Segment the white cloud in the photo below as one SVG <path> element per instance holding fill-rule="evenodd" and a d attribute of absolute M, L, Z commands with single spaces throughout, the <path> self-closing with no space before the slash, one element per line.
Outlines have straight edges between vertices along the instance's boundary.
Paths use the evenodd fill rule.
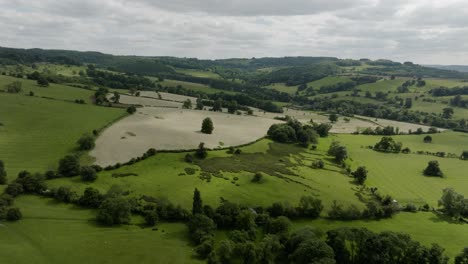
<path fill-rule="evenodd" d="M 347 58 L 388 58 L 403 61 L 410 60 L 421 63 L 467 64 L 468 50 L 468 4 L 461 0 L 447 0 L 443 1 L 427 0 L 303 0 L 279 1 L 253 0 L 222 1 L 218 0 L 191 1 L 185 0 L 140 0 L 136 1 L 124 0 L 72 0 L 44 0 L 38 1 L 16 0 L 0 0 L 0 46 L 31 48 L 35 47 L 102 51 L 115 54 L 164 55 L 209 58 L 278 56 L 333 56 Z"/>

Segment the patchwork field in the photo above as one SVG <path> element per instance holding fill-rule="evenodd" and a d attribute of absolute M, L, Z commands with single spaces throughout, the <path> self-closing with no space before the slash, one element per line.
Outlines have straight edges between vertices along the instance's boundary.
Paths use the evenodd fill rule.
<path fill-rule="evenodd" d="M 213 148 L 239 145 L 251 142 L 264 136 L 271 124 L 281 121 L 250 116 L 241 116 L 215 112 L 164 108 L 154 108 L 146 107 L 138 109 L 138 113 L 121 120 L 105 130 L 97 140 L 95 149 L 89 153 L 96 158 L 96 163 L 102 165 L 114 164 L 118 162 L 125 162 L 144 153 L 148 148 L 155 148 L 160 150 L 191 149 L 197 148 L 200 142 L 204 142 L 208 148 Z M 208 135 L 200 132 L 202 120 L 209 116 L 214 122 L 214 134 Z"/>

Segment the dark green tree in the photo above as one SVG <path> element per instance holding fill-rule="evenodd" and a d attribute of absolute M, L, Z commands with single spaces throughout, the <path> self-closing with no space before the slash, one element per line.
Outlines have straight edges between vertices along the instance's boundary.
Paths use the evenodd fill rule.
<path fill-rule="evenodd" d="M 80 170 L 81 179 L 84 181 L 88 182 L 92 182 L 96 180 L 98 176 L 94 168 L 89 166 L 82 166 Z"/>
<path fill-rule="evenodd" d="M 131 206 L 129 201 L 119 195 L 109 197 L 104 200 L 100 206 L 97 216 L 97 221 L 103 224 L 108 225 L 113 225 L 126 224 L 130 222 L 131 210 Z"/>
<path fill-rule="evenodd" d="M 219 99 L 215 100 L 215 102 L 214 102 L 212 110 L 216 112 L 222 112 L 223 100 L 221 98 L 217 98 Z"/>
<path fill-rule="evenodd" d="M 465 247 L 461 253 L 455 257 L 455 264 L 468 264 L 468 247 Z"/>
<path fill-rule="evenodd" d="M 79 158 L 75 155 L 67 155 L 59 161 L 59 165 L 58 170 L 59 174 L 68 177 L 76 176 L 80 174 L 80 167 Z"/>
<path fill-rule="evenodd" d="M 204 119 L 202 123 L 201 132 L 207 134 L 212 134 L 213 130 L 214 130 L 214 126 L 212 121 L 211 118 L 208 117 Z"/>
<path fill-rule="evenodd" d="M 192 109 L 192 101 L 189 99 L 188 99 L 184 101 L 183 104 L 182 108 L 185 109 Z"/>
<path fill-rule="evenodd" d="M 120 94 L 118 92 L 114 92 L 113 97 L 111 98 L 114 102 L 115 103 L 119 103 L 120 98 Z"/>
<path fill-rule="evenodd" d="M 203 101 L 201 97 L 198 97 L 196 101 L 196 110 L 203 110 L 204 108 L 204 106 Z"/>
<path fill-rule="evenodd" d="M 129 106 L 127 109 L 127 113 L 132 114 L 134 114 L 136 111 L 136 107 L 132 105 L 133 106 Z"/>
<path fill-rule="evenodd" d="M 230 101 L 227 107 L 228 109 L 228 113 L 234 114 L 238 109 L 238 105 L 237 101 L 233 100 L 231 101 Z"/>
<path fill-rule="evenodd" d="M 43 87 L 47 87 L 49 86 L 49 82 L 45 77 L 41 76 L 39 76 L 37 80 L 38 87 L 39 86 Z"/>
<path fill-rule="evenodd" d="M 431 143 L 432 141 L 432 137 L 430 135 L 426 135 L 428 136 L 425 136 L 423 140 L 425 144 L 426 143 Z"/>
<path fill-rule="evenodd" d="M 357 183 L 361 185 L 363 185 L 367 178 L 368 171 L 367 171 L 366 167 L 362 166 L 361 166 L 356 169 L 357 170 L 351 173 L 354 178 L 355 178 Z"/>
<path fill-rule="evenodd" d="M 93 136 L 89 134 L 86 134 L 82 136 L 77 142 L 78 145 L 80 150 L 85 151 L 93 149 L 95 145 L 94 138 Z"/>
<path fill-rule="evenodd" d="M 454 113 L 454 112 L 453 108 L 444 108 L 443 110 L 442 117 L 446 119 L 451 119 Z"/>
<path fill-rule="evenodd" d="M 200 192 L 199 191 L 197 188 L 195 188 L 193 198 L 192 214 L 194 215 L 197 214 L 202 214 L 203 212 L 203 205 Z"/>
<path fill-rule="evenodd" d="M 198 159 L 204 159 L 206 158 L 208 154 L 207 150 L 204 146 L 204 144 L 202 141 L 199 145 L 198 149 L 196 150 L 195 155 Z"/>
<path fill-rule="evenodd" d="M 429 160 L 428 165 L 424 170 L 424 175 L 429 176 L 433 176 L 442 177 L 443 175 L 443 174 L 440 168 L 439 162 L 434 160 L 435 161 L 430 161 Z"/>
<path fill-rule="evenodd" d="M 19 208 L 9 208 L 7 211 L 6 215 L 6 219 L 9 221 L 17 221 L 21 219 L 22 218 L 22 214 Z"/>
<path fill-rule="evenodd" d="M 337 141 L 333 141 L 329 148 L 328 152 L 328 155 L 333 156 L 338 163 L 342 163 L 344 160 L 348 158 L 348 153 L 346 147 L 342 145 Z"/>
<path fill-rule="evenodd" d="M 104 196 L 96 189 L 91 187 L 87 187 L 84 192 L 82 196 L 79 198 L 78 203 L 83 206 L 93 208 L 98 208 L 102 202 L 104 198 Z"/>
<path fill-rule="evenodd" d="M 0 162 L 0 185 L 2 185 L 6 184 L 7 180 L 7 174 L 5 168 L 4 163 L 1 159 Z"/>
<path fill-rule="evenodd" d="M 333 123 L 337 121 L 338 121 L 338 115 L 334 113 L 333 113 L 329 115 L 329 120 Z"/>

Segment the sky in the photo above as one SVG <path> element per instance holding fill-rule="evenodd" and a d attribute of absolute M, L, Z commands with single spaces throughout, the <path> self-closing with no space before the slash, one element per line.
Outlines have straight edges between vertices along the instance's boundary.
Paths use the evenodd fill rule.
<path fill-rule="evenodd" d="M 459 64 L 468 65 L 468 0 L 249 0 L 55 0 L 0 0 L 0 47 L 62 49 L 101 52 L 122 55 L 195 57 L 203 59 L 298 56 L 327 56 L 358 59 L 363 58 L 377 59 L 382 58 L 398 61 L 411 61 L 421 64 Z"/>

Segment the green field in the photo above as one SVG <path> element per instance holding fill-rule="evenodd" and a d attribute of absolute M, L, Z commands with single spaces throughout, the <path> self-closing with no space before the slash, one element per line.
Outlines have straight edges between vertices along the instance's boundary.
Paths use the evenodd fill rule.
<path fill-rule="evenodd" d="M 185 74 L 190 75 L 195 77 L 208 78 L 217 79 L 221 79 L 221 76 L 211 71 L 207 71 L 192 69 L 185 69 L 177 68 L 176 71 Z"/>
<path fill-rule="evenodd" d="M 337 228 L 344 227 L 366 228 L 374 232 L 392 231 L 396 232 L 407 233 L 414 239 L 418 241 L 424 245 L 429 246 L 433 243 L 437 243 L 446 249 L 445 253 L 452 259 L 461 252 L 464 246 L 468 245 L 468 224 L 455 223 L 449 220 L 439 216 L 431 212 L 419 212 L 417 213 L 400 213 L 391 218 L 378 221 L 367 221 L 363 220 L 353 221 L 336 221 L 324 219 L 312 220 L 302 220 L 293 223 L 293 229 L 299 229 L 308 226 L 318 228 L 324 231 Z"/>
<path fill-rule="evenodd" d="M 368 146 L 372 146 L 380 140 L 381 136 L 345 135 L 340 135 L 335 138 L 345 144 L 348 148 L 352 162 L 353 167 L 362 166 L 366 166 L 369 171 L 369 176 L 366 185 L 377 187 L 381 193 L 390 195 L 403 204 L 412 203 L 419 205 L 426 203 L 437 208 L 437 202 L 442 194 L 442 189 L 449 187 L 453 187 L 460 193 L 468 193 L 466 169 L 468 165 L 466 161 L 453 158 L 440 158 L 430 155 L 406 154 L 391 154 L 378 152 L 365 148 Z M 432 152 L 443 151 L 447 153 L 452 153 L 460 155 L 462 151 L 468 149 L 468 135 L 460 133 L 448 132 L 433 135 L 433 143 L 423 143 L 423 135 L 399 136 L 394 137 L 395 140 L 403 143 L 403 147 L 408 147 L 413 151 L 428 151 Z M 429 177 L 423 176 L 422 172 L 430 160 L 438 160 L 445 175 L 445 178 Z"/>
<path fill-rule="evenodd" d="M 296 93 L 297 91 L 297 85 L 293 86 L 288 86 L 283 83 L 273 83 L 275 84 L 271 84 L 267 86 L 266 87 L 266 88 L 270 88 L 276 90 L 280 92 L 284 92 L 292 95 Z"/>
<path fill-rule="evenodd" d="M 397 88 L 403 84 L 404 80 L 400 79 L 390 80 L 384 79 L 386 80 L 380 80 L 374 83 L 365 84 L 357 86 L 357 88 L 361 90 L 363 92 L 369 91 L 373 93 L 380 91 L 383 92 L 392 92 L 396 91 Z"/>
<path fill-rule="evenodd" d="M 0 75 L 0 90 L 4 90 L 5 86 L 15 81 L 20 81 L 22 84 L 22 91 L 18 94 L 24 95 L 28 95 L 31 90 L 34 94 L 34 96 L 41 97 L 45 97 L 57 99 L 62 100 L 73 101 L 76 99 L 83 99 L 86 103 L 91 103 L 91 98 L 95 91 L 83 89 L 60 84 L 56 84 L 50 83 L 48 87 L 41 87 L 37 85 L 36 81 L 11 77 L 7 76 Z"/>
<path fill-rule="evenodd" d="M 121 186 L 137 196 L 143 194 L 158 197 L 165 197 L 187 208 L 191 208 L 192 199 L 191 194 L 194 188 L 198 188 L 203 194 L 206 203 L 214 206 L 218 205 L 220 197 L 243 204 L 267 206 L 275 202 L 287 202 L 295 205 L 303 195 L 311 195 L 316 196 L 323 200 L 325 205 L 329 206 L 333 200 L 338 200 L 340 203 L 362 205 L 355 195 L 357 187 L 351 183 L 351 179 L 341 174 L 341 169 L 331 162 L 327 161 L 327 170 L 321 170 L 312 169 L 311 164 L 314 159 L 324 157 L 329 141 L 325 138 L 317 151 L 305 150 L 297 146 L 283 145 L 264 140 L 247 147 L 242 148 L 244 153 L 238 157 L 227 154 L 225 150 L 210 152 L 209 158 L 200 167 L 186 163 L 183 159 L 186 153 L 162 153 L 131 166 L 125 166 L 117 170 L 100 173 L 98 180 L 91 184 L 105 193 L 112 185 Z M 80 193 L 90 185 L 82 182 L 79 178 L 62 178 L 49 181 L 49 185 L 54 187 L 63 186 L 68 186 Z M 259 171 L 265 173 L 264 182 L 260 184 L 250 183 L 254 173 Z M 223 175 L 223 178 L 213 176 L 210 182 L 202 180 L 198 177 L 202 171 Z M 111 177 L 116 173 L 135 173 L 139 176 L 119 177 Z M 198 171 L 193 175 L 185 174 L 185 168 L 194 168 Z M 238 180 L 233 179 L 238 176 Z"/>
<path fill-rule="evenodd" d="M 122 109 L 99 107 L 92 105 L 82 105 L 56 100 L 12 94 L 0 93 L 0 128 L 0 157 L 5 162 L 9 179 L 14 179 L 20 170 L 29 170 L 35 172 L 42 172 L 56 167 L 58 160 L 76 147 L 76 142 L 83 133 L 90 133 L 94 129 L 99 129 L 126 113 Z M 71 88 L 66 91 L 75 89 Z"/>
<path fill-rule="evenodd" d="M 94 222 L 95 212 L 91 210 L 82 209 L 69 205 L 58 203 L 51 199 L 32 196 L 23 196 L 15 200 L 16 206 L 20 207 L 24 217 L 21 221 L 12 223 L 0 223 L 0 251 L 2 263 L 35 263 L 39 264 L 46 263 L 184 263 L 196 263 L 201 262 L 192 257 L 192 248 L 187 236 L 187 229 L 184 223 L 164 223 L 158 224 L 158 230 L 154 231 L 149 228 L 143 228 L 138 224 L 143 221 L 137 218 L 133 220 L 133 224 L 116 227 L 101 227 Z"/>
<path fill-rule="evenodd" d="M 236 92 L 217 89 L 212 88 L 206 85 L 195 83 L 182 81 L 165 79 L 165 80 L 159 83 L 163 86 L 173 87 L 177 87 L 179 85 L 184 88 L 196 91 L 205 93 L 210 94 L 220 93 L 223 92 L 227 94 L 236 94 Z"/>
<path fill-rule="evenodd" d="M 307 86 L 315 88 L 317 90 L 321 88 L 323 86 L 328 86 L 333 85 L 339 83 L 351 81 L 350 79 L 346 77 L 336 76 L 330 76 L 311 82 L 307 83 Z"/>

